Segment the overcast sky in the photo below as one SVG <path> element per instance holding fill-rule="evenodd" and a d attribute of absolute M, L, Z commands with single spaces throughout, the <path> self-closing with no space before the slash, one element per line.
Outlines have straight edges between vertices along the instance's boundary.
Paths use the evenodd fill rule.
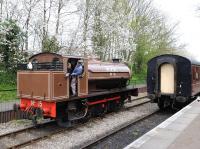
<path fill-rule="evenodd" d="M 180 42 L 186 43 L 187 45 L 186 49 L 196 57 L 199 62 L 200 60 L 200 10 L 198 13 L 197 9 L 198 5 L 200 8 L 200 0 L 154 0 L 154 2 L 155 6 L 165 14 L 170 22 L 179 22 L 179 24 L 177 32 L 180 36 Z"/>

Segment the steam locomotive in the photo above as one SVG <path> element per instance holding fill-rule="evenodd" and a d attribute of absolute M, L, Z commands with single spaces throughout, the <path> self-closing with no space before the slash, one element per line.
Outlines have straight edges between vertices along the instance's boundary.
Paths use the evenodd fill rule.
<path fill-rule="evenodd" d="M 200 64 L 196 62 L 190 60 L 184 57 L 176 55 L 166 54 L 164 55 L 158 56 L 153 58 L 148 62 L 147 79 L 147 92 L 149 97 L 153 102 L 157 103 L 160 109 L 163 109 L 167 107 L 171 107 L 173 109 L 179 109 L 188 103 L 193 99 L 199 95 L 200 91 Z"/>
<path fill-rule="evenodd" d="M 89 117 L 103 114 L 108 112 L 117 110 L 123 106 L 125 100 L 130 98 L 130 96 L 138 96 L 138 89 L 131 86 L 126 86 L 131 76 L 130 70 L 126 64 L 122 63 L 117 59 L 115 59 L 111 62 L 103 62 L 96 59 L 80 57 L 66 56 L 53 53 L 49 53 L 45 52 L 34 55 L 28 59 L 32 66 L 31 70 L 27 70 L 27 64 L 23 65 L 20 65 L 20 69 L 17 73 L 17 94 L 20 99 L 19 109 L 30 114 L 31 119 L 36 123 L 40 117 L 55 119 L 60 126 L 70 126 L 72 122 Z M 81 75 L 77 77 L 77 96 L 71 96 L 71 73 L 76 66 L 79 60 L 82 60 L 84 69 Z M 69 63 L 71 67 L 69 71 L 68 67 Z"/>

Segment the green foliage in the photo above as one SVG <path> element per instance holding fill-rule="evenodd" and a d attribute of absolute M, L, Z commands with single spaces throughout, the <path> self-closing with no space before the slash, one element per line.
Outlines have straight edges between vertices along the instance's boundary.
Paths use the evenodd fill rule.
<path fill-rule="evenodd" d="M 44 40 L 43 41 L 43 46 L 42 51 L 45 52 L 55 52 L 55 53 L 59 51 L 61 48 L 58 41 L 57 40 L 55 36 L 52 37 L 46 36 Z"/>
<path fill-rule="evenodd" d="M 145 0 L 141 1 L 137 0 L 139 1 L 141 7 L 141 11 L 136 12 L 136 14 L 130 22 L 129 25 L 131 29 L 131 30 L 135 32 L 134 37 L 133 43 L 136 43 L 136 49 L 134 53 L 131 55 L 132 59 L 131 60 L 133 64 L 133 72 L 137 74 L 146 74 L 147 63 L 149 59 L 150 59 L 155 56 L 163 54 L 169 53 L 172 51 L 169 49 L 176 49 L 176 41 L 174 38 L 174 32 L 175 26 L 170 27 L 166 25 L 166 19 L 152 7 L 147 2 L 146 4 Z M 142 9 L 145 8 L 144 10 Z"/>
<path fill-rule="evenodd" d="M 7 90 L 16 88 L 16 77 L 17 65 L 18 63 L 22 63 L 26 61 L 27 54 L 22 51 L 21 48 L 23 44 L 24 40 L 24 34 L 21 30 L 16 21 L 10 19 L 0 22 L 0 53 L 1 57 L 0 66 L 0 90 Z M 16 98 L 16 90 L 12 91 L 0 91 L 0 101 L 17 99 Z"/>
<path fill-rule="evenodd" d="M 142 85 L 140 84 L 145 85 L 146 83 L 146 74 L 144 71 L 143 73 L 137 74 L 133 74 L 131 80 L 130 79 L 130 84 L 137 85 Z"/>
<path fill-rule="evenodd" d="M 180 47 L 180 44 L 176 44 L 177 40 L 174 35 L 175 35 L 175 30 L 176 25 L 169 26 L 166 19 L 153 5 L 151 0 L 136 0 L 132 1 L 124 0 L 112 0 L 108 2 L 103 2 L 99 0 L 94 0 L 96 1 L 91 1 L 91 4 L 87 6 L 87 9 L 91 9 L 90 11 L 92 12 L 88 22 L 92 22 L 92 34 L 88 34 L 88 39 L 91 38 L 94 53 L 104 60 L 110 59 L 114 57 L 120 57 L 125 61 L 131 63 L 133 68 L 133 72 L 137 74 L 146 74 L 147 63 L 149 59 L 153 57 L 161 54 L 170 53 Z"/>
<path fill-rule="evenodd" d="M 18 63 L 25 61 L 25 56 L 23 52 L 19 50 L 21 45 L 24 40 L 24 34 L 21 30 L 16 21 L 9 19 L 11 20 L 6 20 L 0 23 L 0 53 L 2 57 L 2 61 L 1 68 L 3 68 L 8 72 L 16 72 L 17 64 Z"/>
<path fill-rule="evenodd" d="M 15 73 L 7 72 L 3 70 L 1 70 L 0 75 L 0 88 L 1 90 L 1 86 L 4 86 L 4 88 L 8 88 L 5 86 L 11 86 L 16 84 L 16 74 Z"/>

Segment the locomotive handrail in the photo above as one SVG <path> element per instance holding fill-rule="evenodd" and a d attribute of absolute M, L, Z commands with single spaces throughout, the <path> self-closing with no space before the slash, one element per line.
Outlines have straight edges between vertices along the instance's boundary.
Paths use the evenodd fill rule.
<path fill-rule="evenodd" d="M 33 70 L 63 70 L 63 63 L 59 62 L 43 62 L 41 63 L 32 63 L 33 67 Z M 28 70 L 27 68 L 27 64 L 18 64 L 18 70 Z"/>

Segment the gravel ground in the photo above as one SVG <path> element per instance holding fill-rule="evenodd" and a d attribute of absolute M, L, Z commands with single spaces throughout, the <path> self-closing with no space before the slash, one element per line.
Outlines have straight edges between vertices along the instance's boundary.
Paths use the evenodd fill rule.
<path fill-rule="evenodd" d="M 139 93 L 138 96 L 132 96 L 132 99 L 136 99 L 142 97 L 147 96 L 147 95 L 146 91 L 145 93 Z"/>
<path fill-rule="evenodd" d="M 130 122 L 142 116 L 148 115 L 148 114 L 158 110 L 157 106 L 158 105 L 150 103 L 145 104 L 145 105 L 130 109 L 129 111 L 119 111 L 121 112 L 107 114 L 104 118 L 94 118 L 85 124 L 81 126 L 76 127 L 76 129 L 70 130 L 65 132 L 61 134 L 55 135 L 49 139 L 39 142 L 30 146 L 24 147 L 28 149 L 33 148 L 33 149 L 38 148 L 42 148 L 47 149 L 45 148 L 51 149 L 55 149 L 60 148 L 58 149 L 75 148 L 80 148 L 87 143 L 91 141 L 95 138 L 99 138 L 100 137 L 104 134 L 109 132 L 117 128 L 125 123 Z"/>
<path fill-rule="evenodd" d="M 28 120 L 21 119 L 23 120 L 15 120 L 5 123 L 0 124 L 0 135 L 4 134 L 18 130 L 32 126 L 32 121 Z"/>
<path fill-rule="evenodd" d="M 50 133 L 56 131 L 54 130 L 58 130 L 61 128 L 59 128 L 54 124 L 56 123 L 48 123 L 48 125 L 44 125 L 40 127 L 36 128 L 32 128 L 26 131 L 21 132 L 14 135 L 9 136 L 5 137 L 4 137 L 0 139 L 1 149 L 5 149 L 10 148 L 14 146 L 30 140 L 38 138 L 40 136 L 48 135 Z"/>
<path fill-rule="evenodd" d="M 168 111 L 166 112 L 158 112 L 143 121 L 137 123 L 133 125 L 118 132 L 110 137 L 107 138 L 102 141 L 95 144 L 90 148 L 94 149 L 121 149 L 123 148 L 141 136 L 147 132 L 152 129 L 165 120 L 169 117 L 173 115 L 173 112 Z M 116 145 L 113 145 L 114 144 Z"/>
<path fill-rule="evenodd" d="M 5 123 L 0 123 L 0 135 L 8 133 L 19 130 L 30 127 L 34 126 L 33 125 L 32 120 L 22 119 L 18 120 L 13 120 L 9 122 Z M 46 123 L 50 121 L 49 119 L 45 119 L 39 122 L 42 124 L 43 123 Z"/>
<path fill-rule="evenodd" d="M 21 119 L 23 120 L 15 120 L 5 123 L 0 123 L 0 135 L 14 131 L 28 127 L 32 126 L 32 121 L 28 120 Z M 11 101 L 13 102 L 1 103 L 0 104 L 0 111 L 2 111 L 11 110 L 9 109 L 14 106 L 12 105 L 17 102 L 15 101 Z M 138 97 L 134 97 L 131 99 L 134 99 L 142 96 L 146 96 L 146 93 L 140 93 Z"/>

